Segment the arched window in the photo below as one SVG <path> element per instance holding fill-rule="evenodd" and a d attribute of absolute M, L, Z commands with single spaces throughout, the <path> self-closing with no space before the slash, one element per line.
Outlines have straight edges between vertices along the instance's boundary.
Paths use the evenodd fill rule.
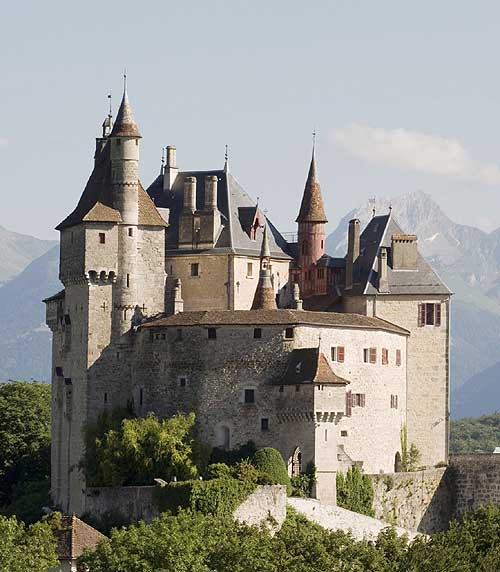
<path fill-rule="evenodd" d="M 292 455 L 289 459 L 288 463 L 289 475 L 293 477 L 301 474 L 302 470 L 302 457 L 301 452 L 299 447 L 296 447 Z"/>
<path fill-rule="evenodd" d="M 216 435 L 216 446 L 226 450 L 230 449 L 230 429 L 227 425 L 222 425 L 217 428 Z"/>

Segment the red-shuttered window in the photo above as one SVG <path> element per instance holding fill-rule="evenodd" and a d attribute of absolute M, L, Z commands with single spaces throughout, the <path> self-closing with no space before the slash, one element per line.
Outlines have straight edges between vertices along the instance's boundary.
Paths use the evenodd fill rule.
<path fill-rule="evenodd" d="M 334 347 L 331 347 L 331 359 L 336 362 L 343 363 L 345 358 L 345 348 L 342 346 L 338 346 Z"/>
<path fill-rule="evenodd" d="M 441 303 L 422 303 L 418 305 L 418 323 L 419 327 L 430 325 L 438 327 L 441 325 Z"/>
<path fill-rule="evenodd" d="M 388 365 L 389 361 L 389 352 L 387 348 L 382 348 L 382 365 Z"/>

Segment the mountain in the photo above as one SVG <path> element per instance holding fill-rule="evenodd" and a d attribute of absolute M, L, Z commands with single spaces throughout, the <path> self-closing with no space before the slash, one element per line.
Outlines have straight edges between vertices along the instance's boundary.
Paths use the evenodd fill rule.
<path fill-rule="evenodd" d="M 58 278 L 59 250 L 57 245 L 30 264 L 18 275 L 0 288 L 0 307 L 2 311 L 2 319 L 0 323 L 0 380 L 17 379 L 27 379 L 50 380 L 51 360 L 51 332 L 45 324 L 45 305 L 41 300 L 62 289 Z"/>
<path fill-rule="evenodd" d="M 417 191 L 394 198 L 377 200 L 377 212 L 386 212 L 391 206 L 393 214 L 404 230 L 417 234 L 421 253 L 427 258 L 453 292 L 451 330 L 451 353 L 452 417 L 473 415 L 477 412 L 486 413 L 500 409 L 500 394 L 495 383 L 500 377 L 500 274 L 500 229 L 489 234 L 475 228 L 453 222 L 426 192 Z M 372 205 L 366 204 L 348 213 L 326 241 L 326 249 L 329 254 L 342 257 L 347 249 L 347 228 L 349 219 L 360 218 L 363 228 L 373 215 Z M 481 412 L 478 403 L 486 404 Z M 470 401 L 472 395 L 477 405 Z"/>
<path fill-rule="evenodd" d="M 3 254 L 0 258 L 0 285 L 6 282 L 15 276 L 25 268 L 32 261 L 48 251 L 56 245 L 58 241 L 45 240 L 41 240 L 34 237 L 9 231 L 0 225 L 0 250 Z"/>

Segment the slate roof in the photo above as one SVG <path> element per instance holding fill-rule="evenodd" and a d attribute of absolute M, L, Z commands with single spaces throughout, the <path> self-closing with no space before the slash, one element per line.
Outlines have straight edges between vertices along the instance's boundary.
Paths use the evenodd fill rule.
<path fill-rule="evenodd" d="M 312 222 L 327 223 L 328 221 L 325 214 L 322 196 L 319 182 L 317 177 L 315 157 L 313 150 L 308 176 L 306 182 L 300 209 L 296 222 Z"/>
<path fill-rule="evenodd" d="M 53 301 L 59 300 L 65 298 L 65 289 L 63 289 L 58 292 L 58 293 L 42 300 L 43 303 L 47 303 Z"/>
<path fill-rule="evenodd" d="M 95 165 L 86 186 L 74 211 L 55 228 L 61 230 L 87 221 L 96 222 L 107 222 L 116 223 L 121 221 L 121 214 L 114 208 L 112 192 L 110 146 L 108 141 L 103 147 L 96 159 Z M 155 207 L 139 180 L 138 198 L 139 202 L 139 224 L 146 226 L 166 226 L 165 222 Z"/>
<path fill-rule="evenodd" d="M 319 352 L 319 348 L 305 348 L 301 349 L 294 349 L 290 354 L 284 376 L 274 382 L 279 385 L 293 385 L 310 383 L 331 384 L 346 386 L 350 382 L 339 376 L 334 373 L 323 353 Z"/>
<path fill-rule="evenodd" d="M 223 230 L 218 238 L 215 246 L 216 250 L 225 249 L 230 252 L 255 256 L 259 256 L 262 237 L 262 228 L 257 229 L 255 240 L 251 239 L 247 231 L 254 220 L 258 208 L 256 203 L 244 190 L 232 174 L 223 170 L 211 170 L 207 171 L 179 171 L 171 191 L 163 191 L 163 175 L 159 175 L 146 191 L 158 208 L 169 208 L 169 227 L 167 231 L 167 249 L 169 255 L 182 254 L 193 250 L 185 251 L 177 248 L 179 228 L 179 219 L 182 210 L 184 179 L 190 177 L 196 177 L 196 210 L 202 210 L 204 206 L 204 199 L 205 177 L 214 175 L 218 177 L 217 205 L 222 217 Z M 268 235 L 271 254 L 273 258 L 291 259 L 287 242 L 269 220 L 265 216 L 268 227 Z"/>
<path fill-rule="evenodd" d="M 183 312 L 173 315 L 155 317 L 141 325 L 141 328 L 163 327 L 198 326 L 203 327 L 229 325 L 281 325 L 286 326 L 304 324 L 359 329 L 382 330 L 404 335 L 409 335 L 408 331 L 383 319 L 350 313 L 322 312 L 282 309 L 276 310 L 220 310 Z"/>
<path fill-rule="evenodd" d="M 57 545 L 57 552 L 60 560 L 72 560 L 80 557 L 87 548 L 92 549 L 96 547 L 98 543 L 106 537 L 98 531 L 73 515 L 63 515 L 61 518 L 61 526 L 54 529 Z"/>
<path fill-rule="evenodd" d="M 129 101 L 127 92 L 125 89 L 117 116 L 111 132 L 111 137 L 131 137 L 140 138 L 142 137 L 140 133 L 137 125 L 133 117 L 132 110 Z"/>
<path fill-rule="evenodd" d="M 391 235 L 405 235 L 392 214 L 374 216 L 360 235 L 360 255 L 355 266 L 355 284 L 353 289 L 344 291 L 344 295 L 354 294 L 381 295 L 393 294 L 438 295 L 449 295 L 451 292 L 427 261 L 418 253 L 416 270 L 393 270 L 390 265 L 391 255 Z M 383 293 L 378 291 L 378 254 L 380 247 L 386 247 L 389 253 L 388 276 L 388 291 Z"/>

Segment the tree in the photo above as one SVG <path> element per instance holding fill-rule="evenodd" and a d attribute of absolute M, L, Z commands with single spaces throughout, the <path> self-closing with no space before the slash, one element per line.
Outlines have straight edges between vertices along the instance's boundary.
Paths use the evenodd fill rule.
<path fill-rule="evenodd" d="M 13 503 L 21 503 L 24 507 L 22 516 L 32 521 L 40 516 L 39 508 L 47 499 L 50 465 L 51 389 L 49 385 L 35 382 L 10 382 L 0 384 L 0 504 L 4 513 L 16 513 Z M 33 495 L 34 489 L 46 492 L 42 494 Z M 28 497 L 24 494 L 29 488 Z"/>
<path fill-rule="evenodd" d="M 345 476 L 340 472 L 337 473 L 337 479 L 336 483 L 337 491 L 337 505 L 349 510 L 370 516 L 374 516 L 374 512 L 372 507 L 374 494 L 372 483 L 368 475 L 363 475 L 357 465 L 349 468 Z"/>
<path fill-rule="evenodd" d="M 56 565 L 58 561 L 56 553 L 56 542 L 48 522 L 40 522 L 27 527 L 14 517 L 9 518 L 0 516 L 0 570 L 7 572 L 47 572 L 50 566 Z"/>
<path fill-rule="evenodd" d="M 195 420 L 194 412 L 188 415 L 180 414 L 168 419 L 160 420 L 150 413 L 146 418 L 119 419 L 124 412 L 118 412 L 113 415 L 100 418 L 96 425 L 87 430 L 87 448 L 83 464 L 90 484 L 94 486 L 120 486 L 153 484 L 154 478 L 159 477 L 165 480 L 171 480 L 174 476 L 179 480 L 188 480 L 197 477 L 197 469 L 193 459 L 193 440 L 190 434 Z"/>
<path fill-rule="evenodd" d="M 268 477 L 271 483 L 286 485 L 287 489 L 287 493 L 290 494 L 292 490 L 290 480 L 284 460 L 278 450 L 268 447 L 257 450 L 252 458 L 252 462 L 257 469 L 264 475 Z"/>

